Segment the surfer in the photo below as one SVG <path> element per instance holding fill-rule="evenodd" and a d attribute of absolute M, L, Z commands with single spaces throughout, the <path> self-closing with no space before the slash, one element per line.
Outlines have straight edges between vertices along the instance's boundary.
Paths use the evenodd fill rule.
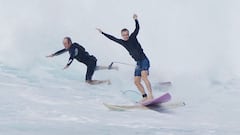
<path fill-rule="evenodd" d="M 129 35 L 129 30 L 125 28 L 121 30 L 121 33 L 122 39 L 117 38 L 102 31 L 101 29 L 97 28 L 98 31 L 105 36 L 111 40 L 118 43 L 124 47 L 129 53 L 136 62 L 137 63 L 136 66 L 134 76 L 134 82 L 138 89 L 141 93 L 144 101 L 148 99 L 153 99 L 151 84 L 148 78 L 149 72 L 150 63 L 141 46 L 137 39 L 137 36 L 139 32 L 140 27 L 139 26 L 138 18 L 136 14 L 135 15 L 134 13 L 133 18 L 135 22 L 135 27 L 136 25 L 134 32 Z M 143 80 L 145 84 L 148 91 L 148 96 L 146 93 L 142 84 L 141 85 L 141 80 Z"/>
<path fill-rule="evenodd" d="M 85 49 L 85 48 L 77 43 L 72 43 L 72 41 L 70 37 L 65 37 L 63 40 L 64 49 L 58 51 L 50 55 L 46 56 L 47 57 L 52 57 L 57 56 L 64 53 L 68 51 L 70 55 L 70 57 L 67 64 L 66 65 L 63 69 L 67 69 L 70 66 L 74 59 L 75 59 L 80 62 L 86 65 L 87 67 L 87 71 L 85 77 L 86 84 L 87 83 L 94 85 L 95 84 L 106 83 L 110 84 L 110 80 L 92 80 L 92 76 L 93 76 L 95 70 L 110 69 L 118 69 L 118 67 L 102 66 L 97 66 L 97 58 L 94 56 L 89 54 Z"/>

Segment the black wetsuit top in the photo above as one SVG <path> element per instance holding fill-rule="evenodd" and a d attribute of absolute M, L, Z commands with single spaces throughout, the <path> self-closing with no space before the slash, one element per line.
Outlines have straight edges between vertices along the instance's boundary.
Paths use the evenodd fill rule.
<path fill-rule="evenodd" d="M 140 44 L 137 39 L 137 37 L 139 30 L 139 25 L 138 20 L 135 20 L 135 23 L 136 27 L 133 33 L 132 33 L 127 41 L 121 40 L 123 39 L 119 39 L 111 35 L 107 34 L 103 32 L 101 33 L 111 40 L 116 42 L 120 44 L 121 45 L 126 48 L 129 53 L 135 61 L 140 61 L 146 58 L 146 56 Z"/>
<path fill-rule="evenodd" d="M 87 67 L 88 66 L 97 61 L 96 57 L 92 56 L 94 55 L 89 55 L 89 53 L 85 50 L 86 49 L 77 43 L 73 43 L 69 49 L 63 49 L 53 54 L 55 56 L 62 54 L 68 51 L 70 55 L 69 61 L 68 61 L 67 65 L 70 66 L 73 60 L 76 59 L 80 62 L 84 63 Z"/>

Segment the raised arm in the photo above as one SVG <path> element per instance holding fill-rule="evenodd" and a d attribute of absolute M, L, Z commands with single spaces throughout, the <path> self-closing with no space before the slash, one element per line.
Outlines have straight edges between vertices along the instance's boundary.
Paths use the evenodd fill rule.
<path fill-rule="evenodd" d="M 134 13 L 133 18 L 135 21 L 135 29 L 133 33 L 130 35 L 137 36 L 140 28 L 139 23 L 137 18 L 138 18 L 136 14 L 135 15 Z"/>
<path fill-rule="evenodd" d="M 97 28 L 98 31 L 106 37 L 111 40 L 120 44 L 122 44 L 122 40 L 117 38 L 102 31 L 101 29 Z"/>

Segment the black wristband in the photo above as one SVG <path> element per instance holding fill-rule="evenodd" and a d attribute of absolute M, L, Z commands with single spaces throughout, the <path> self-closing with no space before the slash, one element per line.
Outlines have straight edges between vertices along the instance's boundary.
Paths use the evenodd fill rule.
<path fill-rule="evenodd" d="M 143 98 L 147 97 L 147 94 L 146 93 L 142 95 Z"/>

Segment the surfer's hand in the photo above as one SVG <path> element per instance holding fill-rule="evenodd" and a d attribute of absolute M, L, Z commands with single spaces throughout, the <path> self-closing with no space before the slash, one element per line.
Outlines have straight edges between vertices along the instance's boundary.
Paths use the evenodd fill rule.
<path fill-rule="evenodd" d="M 135 19 L 136 21 L 138 17 L 135 13 L 133 16 L 134 21 Z"/>
<path fill-rule="evenodd" d="M 104 32 L 99 28 L 97 28 L 95 29 L 101 33 Z"/>
<path fill-rule="evenodd" d="M 68 68 L 70 66 L 66 65 L 63 69 L 64 70 Z"/>
<path fill-rule="evenodd" d="M 45 57 L 48 57 L 46 58 L 54 57 L 54 55 L 52 54 Z"/>

